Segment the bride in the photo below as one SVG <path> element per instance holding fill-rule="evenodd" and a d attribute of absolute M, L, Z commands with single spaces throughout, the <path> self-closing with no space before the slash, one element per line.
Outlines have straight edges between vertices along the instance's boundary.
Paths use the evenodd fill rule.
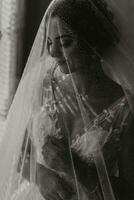
<path fill-rule="evenodd" d="M 125 11 L 120 12 L 114 2 L 105 2 L 101 0 L 54 0 L 50 5 L 43 19 L 30 55 L 22 78 L 8 116 L 8 121 L 6 134 L 0 147 L 0 157 L 1 161 L 0 172 L 0 199 L 5 200 L 15 199 L 24 200 L 36 199 L 57 200 L 63 199 L 106 200 L 130 200 L 134 198 L 133 187 L 134 189 L 134 165 L 133 154 L 134 150 L 133 139 L 133 98 L 134 92 L 132 46 L 132 33 L 126 31 L 127 23 L 123 21 L 125 15 Z"/>

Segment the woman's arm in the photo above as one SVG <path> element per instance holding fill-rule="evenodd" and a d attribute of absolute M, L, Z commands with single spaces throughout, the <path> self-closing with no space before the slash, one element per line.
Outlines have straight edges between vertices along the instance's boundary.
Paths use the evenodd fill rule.
<path fill-rule="evenodd" d="M 36 184 L 37 184 L 42 195 L 46 200 L 55 200 L 55 198 L 61 198 L 65 200 L 75 200 L 76 198 L 76 189 L 74 185 L 66 180 L 66 178 L 56 171 L 55 171 L 52 169 L 44 166 L 38 163 L 36 163 Z M 30 183 L 30 157 L 31 145 L 31 141 L 29 138 L 27 148 L 26 150 L 25 147 L 27 139 L 27 133 L 26 133 L 22 148 L 22 155 L 19 161 L 18 168 L 18 170 L 19 174 L 21 172 L 22 173 L 22 177 L 29 181 Z M 22 162 L 24 154 L 25 151 L 26 153 L 26 154 L 23 165 L 23 169 L 22 166 Z M 52 159 L 53 155 L 52 157 L 49 153 L 49 159 Z M 58 162 L 57 165 L 58 167 Z"/>
<path fill-rule="evenodd" d="M 42 166 L 44 165 L 37 164 L 37 184 L 42 195 L 46 200 L 64 199 L 65 200 L 75 200 L 77 195 L 76 194 L 76 190 L 74 186 L 70 184 L 61 176 L 55 171 L 46 167 Z"/>
<path fill-rule="evenodd" d="M 82 185 L 87 188 L 88 191 L 92 191 L 96 186 L 97 182 L 97 176 L 95 168 L 93 166 L 92 168 L 88 166 L 86 162 L 82 161 L 82 159 L 74 152 L 69 150 L 69 147 L 67 143 L 62 139 L 58 139 L 53 136 L 48 136 L 45 143 L 43 147 L 43 153 L 44 159 L 47 165 L 51 168 L 55 170 L 61 174 L 63 174 L 63 175 L 67 182 L 71 184 L 75 184 L 75 180 L 74 178 L 76 174 L 77 180 L 81 185 Z"/>

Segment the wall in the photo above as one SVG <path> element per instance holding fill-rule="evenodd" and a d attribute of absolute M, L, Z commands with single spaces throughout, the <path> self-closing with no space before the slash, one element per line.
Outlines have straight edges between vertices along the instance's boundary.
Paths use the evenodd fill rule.
<path fill-rule="evenodd" d="M 51 1 L 52 0 L 30 0 L 26 1 L 25 21 L 25 28 L 24 41 L 23 50 L 24 48 L 23 55 L 23 67 L 18 71 L 20 77 L 21 75 L 23 70 L 26 62 L 35 37 L 39 26 L 41 22 L 41 20 L 46 10 L 46 9 Z"/>

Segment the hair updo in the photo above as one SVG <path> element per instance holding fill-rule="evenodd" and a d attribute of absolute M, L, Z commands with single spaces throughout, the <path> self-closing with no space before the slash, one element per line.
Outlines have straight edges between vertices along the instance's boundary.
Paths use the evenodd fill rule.
<path fill-rule="evenodd" d="M 58 0 L 54 2 L 54 3 L 51 7 L 49 13 L 51 17 L 58 17 L 66 23 L 71 29 L 74 33 L 76 33 L 80 41 L 85 41 L 90 49 L 94 49 L 100 54 L 109 48 L 115 45 L 119 40 L 119 33 L 116 27 L 113 22 L 113 15 L 109 9 L 108 11 L 107 3 L 102 0 Z"/>

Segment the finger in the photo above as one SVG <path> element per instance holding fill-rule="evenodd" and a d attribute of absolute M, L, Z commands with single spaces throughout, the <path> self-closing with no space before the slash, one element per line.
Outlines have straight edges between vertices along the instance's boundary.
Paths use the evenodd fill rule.
<path fill-rule="evenodd" d="M 44 195 L 46 196 L 43 196 L 45 200 L 54 200 L 56 199 L 52 199 L 54 198 L 49 195 Z"/>
<path fill-rule="evenodd" d="M 45 200 L 62 200 L 57 193 L 53 192 L 55 193 L 45 195 Z"/>
<path fill-rule="evenodd" d="M 64 200 L 61 194 L 59 193 L 57 193 L 58 196 L 60 200 Z"/>
<path fill-rule="evenodd" d="M 66 200 L 70 199 L 75 193 L 71 186 L 69 184 L 63 183 L 62 183 L 61 187 L 58 188 L 58 194 L 61 199 Z"/>
<path fill-rule="evenodd" d="M 70 192 L 61 190 L 62 191 L 58 192 L 58 196 L 59 200 L 67 200 L 71 199 L 73 198 L 71 197 L 75 195 L 71 193 Z"/>
<path fill-rule="evenodd" d="M 44 199 L 47 200 L 53 200 L 49 195 L 45 195 L 45 197 L 43 194 Z"/>
<path fill-rule="evenodd" d="M 70 103 L 73 108 L 76 115 L 76 112 L 77 114 L 78 109 L 77 105 L 74 99 L 72 99 L 74 98 L 70 96 L 72 95 L 68 95 L 67 98 L 69 102 L 69 105 Z"/>
<path fill-rule="evenodd" d="M 59 193 L 57 194 L 59 198 L 59 200 L 66 200 L 66 198 L 61 195 L 63 194 Z M 77 195 L 73 195 L 68 199 L 73 200 L 78 200 L 78 199 Z"/>
<path fill-rule="evenodd" d="M 56 200 L 64 200 L 61 196 L 61 194 L 60 196 L 58 192 L 56 192 L 55 195 Z"/>

